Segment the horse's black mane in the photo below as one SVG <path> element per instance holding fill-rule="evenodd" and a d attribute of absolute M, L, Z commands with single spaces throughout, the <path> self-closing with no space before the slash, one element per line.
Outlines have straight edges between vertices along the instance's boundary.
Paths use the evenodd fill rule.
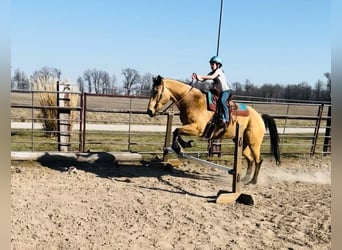
<path fill-rule="evenodd" d="M 204 82 L 198 81 L 193 81 L 195 82 L 190 83 L 192 82 L 188 83 L 188 84 L 200 90 L 205 93 L 207 93 L 212 86 L 213 85 L 209 82 L 205 81 Z"/>
<path fill-rule="evenodd" d="M 189 85 L 191 84 L 191 82 L 178 79 L 172 79 L 175 80 L 184 84 Z"/>
<path fill-rule="evenodd" d="M 200 81 L 193 81 L 191 82 L 177 79 L 173 79 L 187 85 L 193 86 L 193 87 L 198 89 L 204 93 L 207 93 L 212 86 L 212 83 L 210 83 L 207 81 L 202 82 Z"/>

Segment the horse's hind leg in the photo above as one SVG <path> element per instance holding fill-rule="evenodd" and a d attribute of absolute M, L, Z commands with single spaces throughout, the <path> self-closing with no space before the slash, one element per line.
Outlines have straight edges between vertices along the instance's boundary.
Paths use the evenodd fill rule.
<path fill-rule="evenodd" d="M 260 160 L 257 164 L 256 162 L 255 172 L 252 179 L 249 183 L 253 184 L 257 184 L 258 177 L 262 162 L 264 161 L 262 160 Z"/>
<path fill-rule="evenodd" d="M 260 155 L 261 143 L 257 144 L 254 144 L 250 146 L 250 148 L 254 157 L 255 161 L 255 169 L 254 174 L 252 180 L 247 184 L 257 184 L 258 177 L 262 162 L 263 162 Z"/>
<path fill-rule="evenodd" d="M 249 147 L 247 146 L 246 145 L 243 151 L 243 154 L 245 158 L 247 161 L 247 167 L 245 176 L 243 177 L 241 181 L 245 183 L 247 183 L 251 178 L 251 176 L 253 172 L 254 168 L 254 158 Z"/>

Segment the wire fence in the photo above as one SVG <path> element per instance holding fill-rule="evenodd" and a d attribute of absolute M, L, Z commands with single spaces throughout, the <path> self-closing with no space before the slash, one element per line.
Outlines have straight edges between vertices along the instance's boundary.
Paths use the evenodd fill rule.
<path fill-rule="evenodd" d="M 76 104 L 62 107 L 56 100 L 56 105 L 42 105 L 37 98 L 45 91 L 30 91 L 11 91 L 11 145 L 12 151 L 61 151 L 61 147 L 66 146 L 67 151 L 77 152 L 98 151 L 124 151 L 137 152 L 143 154 L 162 154 L 167 130 L 167 115 L 151 118 L 146 113 L 149 98 L 145 97 L 114 95 L 101 95 L 68 91 L 68 97 L 77 99 Z M 260 99 L 254 100 L 240 96 L 235 96 L 235 101 L 247 104 L 251 106 L 261 113 L 266 113 L 275 117 L 280 137 L 280 144 L 281 154 L 317 154 L 328 155 L 331 151 L 331 103 L 306 102 L 289 100 Z M 201 155 L 207 155 L 210 148 L 208 140 L 189 137 L 196 142 L 190 153 Z M 229 140 L 219 140 L 221 155 L 233 154 L 233 142 Z M 172 130 L 180 125 L 179 112 L 174 106 L 170 111 L 174 113 L 174 118 L 172 124 Z M 46 117 L 41 114 L 44 109 L 55 110 L 57 115 L 53 117 Z M 263 153 L 269 152 L 270 143 L 267 133 L 262 148 Z M 53 122 L 57 124 L 56 129 L 48 130 L 44 129 L 45 122 Z M 61 136 L 70 138 L 66 143 L 61 141 Z M 66 130 L 60 131 L 60 123 L 65 124 Z M 60 117 L 65 113 L 69 114 L 67 119 Z M 44 92 L 59 95 L 58 91 Z"/>

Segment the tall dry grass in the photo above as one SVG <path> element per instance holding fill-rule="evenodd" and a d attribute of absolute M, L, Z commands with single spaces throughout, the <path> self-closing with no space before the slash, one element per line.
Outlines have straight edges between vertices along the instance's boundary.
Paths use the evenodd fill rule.
<path fill-rule="evenodd" d="M 38 97 L 37 98 L 38 102 L 41 107 L 39 117 L 43 125 L 43 129 L 47 137 L 55 137 L 58 133 L 58 113 L 56 108 L 57 106 L 57 79 L 49 78 L 37 77 L 39 78 L 33 79 L 33 86 L 34 90 L 39 91 L 34 95 Z M 69 94 L 70 100 L 70 107 L 76 107 L 78 102 L 78 94 Z M 73 124 L 75 121 L 76 113 L 73 111 L 71 111 L 70 118 L 71 130 Z M 69 92 L 74 92 L 71 88 Z"/>

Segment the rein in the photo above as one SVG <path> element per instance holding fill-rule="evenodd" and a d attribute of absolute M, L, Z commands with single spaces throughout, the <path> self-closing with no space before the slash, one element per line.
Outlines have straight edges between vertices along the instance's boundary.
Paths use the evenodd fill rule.
<path fill-rule="evenodd" d="M 191 83 L 191 88 L 178 100 L 176 100 L 172 95 L 172 102 L 165 107 L 161 112 L 162 113 L 163 113 L 167 110 L 172 106 L 175 104 L 177 105 L 178 104 L 190 93 L 193 88 L 192 81 Z M 163 84 L 163 89 L 161 95 L 162 97 L 162 93 L 164 92 L 164 81 Z"/>

